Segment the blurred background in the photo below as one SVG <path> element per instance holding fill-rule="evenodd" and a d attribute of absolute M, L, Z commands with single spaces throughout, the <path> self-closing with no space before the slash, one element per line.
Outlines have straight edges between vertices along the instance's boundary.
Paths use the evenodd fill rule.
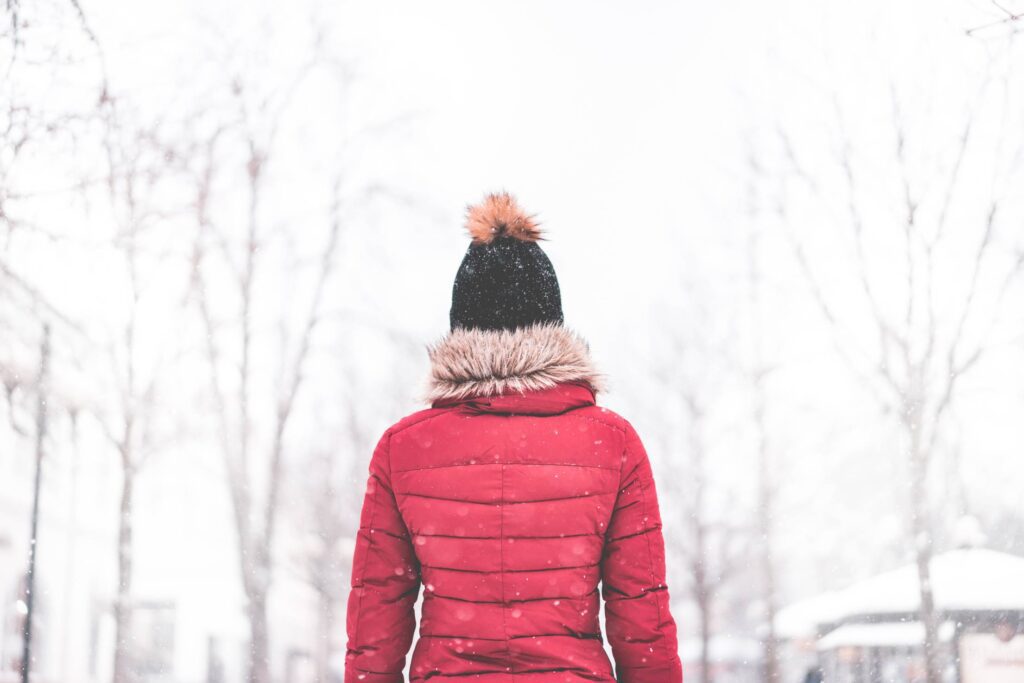
<path fill-rule="evenodd" d="M 598 400 L 635 423 L 652 458 L 663 509 L 672 596 L 686 678 L 695 683 L 1018 683 L 1024 681 L 1024 121 L 1021 0 L 694 2 L 434 2 L 6 0 L 0 18 L 0 680 L 63 683 L 292 683 L 341 681 L 351 555 L 371 449 L 386 427 L 423 404 L 428 345 L 447 332 L 452 279 L 468 243 L 462 225 L 465 205 L 504 188 L 539 216 L 562 287 L 567 324 L 587 338 L 610 387 Z"/>

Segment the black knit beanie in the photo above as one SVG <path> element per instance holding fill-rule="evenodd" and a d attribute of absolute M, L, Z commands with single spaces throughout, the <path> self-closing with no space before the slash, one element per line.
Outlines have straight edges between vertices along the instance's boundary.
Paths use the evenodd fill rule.
<path fill-rule="evenodd" d="M 488 195 L 481 204 L 468 207 L 466 227 L 472 239 L 455 279 L 450 316 L 451 328 L 475 328 L 487 330 L 512 329 L 526 327 L 536 323 L 563 323 L 560 290 L 552 264 L 537 242 L 542 239 L 538 225 L 531 216 L 522 211 L 512 196 L 505 192 Z"/>

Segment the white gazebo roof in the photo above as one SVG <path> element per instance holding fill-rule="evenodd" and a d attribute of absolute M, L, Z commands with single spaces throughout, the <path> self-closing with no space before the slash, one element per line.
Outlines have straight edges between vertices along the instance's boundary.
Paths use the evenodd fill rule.
<path fill-rule="evenodd" d="M 971 548 L 948 551 L 932 558 L 931 569 L 936 608 L 942 611 L 975 611 L 1024 610 L 1024 558 L 986 549 Z M 790 605 L 780 611 L 775 625 L 781 636 L 789 638 L 814 636 L 820 623 L 833 623 L 852 616 L 912 613 L 919 609 L 919 593 L 916 565 L 910 564 L 858 582 L 842 590 L 819 595 Z"/>

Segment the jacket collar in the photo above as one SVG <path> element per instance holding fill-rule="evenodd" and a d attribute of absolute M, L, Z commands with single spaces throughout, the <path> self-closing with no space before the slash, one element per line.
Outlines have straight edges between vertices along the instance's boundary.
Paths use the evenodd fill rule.
<path fill-rule="evenodd" d="M 435 408 L 440 408 L 456 406 L 467 412 L 480 413 L 528 415 L 556 415 L 577 408 L 595 404 L 595 394 L 590 385 L 578 382 L 564 382 L 545 389 L 528 390 L 520 391 L 511 389 L 496 396 L 440 399 L 431 404 Z"/>
<path fill-rule="evenodd" d="M 460 403 L 472 404 L 473 409 L 491 412 L 521 412 L 543 414 L 562 412 L 571 408 L 594 403 L 597 392 L 604 391 L 604 378 L 594 368 L 586 341 L 573 331 L 557 323 L 539 323 L 528 327 L 511 330 L 492 330 L 457 328 L 428 348 L 431 370 L 425 400 L 435 408 Z"/>

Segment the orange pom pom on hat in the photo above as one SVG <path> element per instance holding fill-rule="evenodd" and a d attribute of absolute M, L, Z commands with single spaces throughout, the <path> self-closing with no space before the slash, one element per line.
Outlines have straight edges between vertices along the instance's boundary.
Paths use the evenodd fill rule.
<path fill-rule="evenodd" d="M 563 316 L 559 285 L 553 266 L 537 242 L 543 238 L 534 217 L 525 213 L 510 194 L 503 192 L 488 195 L 481 204 L 468 207 L 466 227 L 472 239 L 454 282 L 450 317 L 451 329 L 461 328 L 490 330 L 523 328 L 538 323 L 562 324 Z"/>

